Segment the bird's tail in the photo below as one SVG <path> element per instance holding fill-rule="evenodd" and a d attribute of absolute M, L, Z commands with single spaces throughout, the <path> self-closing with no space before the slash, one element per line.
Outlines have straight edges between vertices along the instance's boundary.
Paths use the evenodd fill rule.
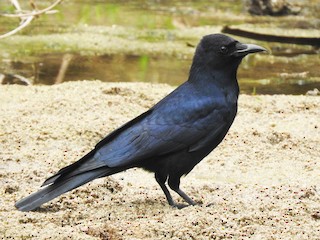
<path fill-rule="evenodd" d="M 76 175 L 69 178 L 54 182 L 48 185 L 43 187 L 36 192 L 16 202 L 15 206 L 18 210 L 23 211 L 29 211 L 33 210 L 37 208 L 41 205 L 51 200 L 64 193 L 76 188 L 97 178 L 112 174 L 110 171 L 108 174 L 108 170 L 112 170 L 109 168 L 99 168 L 93 170 Z"/>
<path fill-rule="evenodd" d="M 110 168 L 106 166 L 104 162 L 98 160 L 94 157 L 96 149 L 94 149 L 86 155 L 79 160 L 68 166 L 59 170 L 57 173 L 46 180 L 38 191 L 16 202 L 15 206 L 18 210 L 23 211 L 29 211 L 33 210 L 37 208 L 44 203 L 48 202 L 64 193 L 68 192 L 97 178 L 108 176 L 127 169 L 127 167 L 118 167 Z"/>

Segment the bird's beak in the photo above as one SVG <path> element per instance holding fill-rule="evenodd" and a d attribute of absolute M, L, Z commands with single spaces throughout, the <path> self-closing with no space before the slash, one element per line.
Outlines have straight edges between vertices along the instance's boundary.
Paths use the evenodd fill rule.
<path fill-rule="evenodd" d="M 247 54 L 259 52 L 266 51 L 266 52 L 268 51 L 264 48 L 260 46 L 253 44 L 249 44 L 237 43 L 236 46 L 236 50 L 232 55 L 236 56 L 237 57 L 243 57 L 247 55 Z"/>

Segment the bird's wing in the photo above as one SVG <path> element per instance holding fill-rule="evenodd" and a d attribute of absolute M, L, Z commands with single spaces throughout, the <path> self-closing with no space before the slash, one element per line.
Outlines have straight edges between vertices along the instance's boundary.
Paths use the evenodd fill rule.
<path fill-rule="evenodd" d="M 148 111 L 124 125 L 110 134 L 97 145 L 93 152 L 93 156 L 77 163 L 77 169 L 74 174 L 102 167 L 115 167 L 134 166 L 142 160 L 150 158 L 155 158 L 184 149 L 194 151 L 202 147 L 208 140 L 221 133 L 227 124 L 225 118 L 228 114 L 228 110 L 225 102 L 213 97 L 200 98 L 193 95 L 187 91 L 176 91 L 161 101 Z"/>
<path fill-rule="evenodd" d="M 95 165 L 99 162 L 101 166 L 120 167 L 127 165 L 131 165 L 144 159 L 154 158 L 183 149 L 187 149 L 191 151 L 195 150 L 201 147 L 209 134 L 212 138 L 224 129 L 227 123 L 224 118 L 228 114 L 228 110 L 224 102 L 216 101 L 212 98 L 208 98 L 200 99 L 196 98 L 188 100 L 182 96 L 178 96 L 158 106 L 157 105 L 137 121 L 133 120 L 134 122 L 127 125 L 111 134 L 112 136 L 98 144 L 98 148 L 94 156 L 95 161 Z"/>

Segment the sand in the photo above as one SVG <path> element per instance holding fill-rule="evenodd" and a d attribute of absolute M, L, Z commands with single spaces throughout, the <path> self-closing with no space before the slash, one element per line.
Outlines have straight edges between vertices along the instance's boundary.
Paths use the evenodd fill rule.
<path fill-rule="evenodd" d="M 174 209 L 167 205 L 164 195 L 156 183 L 152 174 L 139 169 L 133 169 L 107 178 L 95 180 L 44 205 L 38 211 L 25 213 L 17 211 L 14 207 L 14 202 L 36 190 L 45 179 L 61 168 L 73 162 L 92 149 L 97 142 L 112 130 L 146 110 L 174 88 L 167 85 L 136 83 L 102 83 L 98 81 L 83 81 L 50 86 L 0 86 L 0 142 L 0 180 L 1 186 L 0 197 L 0 234 L 3 238 L 28 239 L 208 239 L 320 239 L 320 97 L 310 96 L 255 96 L 241 95 L 239 102 L 239 113 L 225 140 L 187 176 L 181 180 L 181 186 L 199 205 L 178 209 Z M 174 193 L 174 198 L 182 203 L 181 199 Z"/>

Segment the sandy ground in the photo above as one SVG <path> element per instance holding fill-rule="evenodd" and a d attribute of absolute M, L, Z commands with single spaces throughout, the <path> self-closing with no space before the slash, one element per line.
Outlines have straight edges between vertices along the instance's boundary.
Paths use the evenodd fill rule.
<path fill-rule="evenodd" d="M 0 86 L 0 142 L 0 180 L 1 186 L 0 197 L 0 234 L 3 238 L 28 239 L 230 239 L 320 239 L 320 97 L 304 96 L 240 96 L 239 112 L 234 124 L 223 143 L 205 159 L 186 177 L 182 179 L 181 187 L 201 205 L 178 210 L 169 207 L 152 174 L 139 169 L 134 169 L 103 179 L 96 180 L 84 186 L 64 195 L 45 205 L 38 211 L 25 213 L 17 211 L 14 207 L 14 202 L 37 189 L 45 179 L 62 167 L 73 162 L 94 147 L 95 143 L 109 132 L 147 109 L 172 90 L 170 86 L 139 83 L 123 83 L 111 84 L 97 82 L 75 82 L 52 86 Z M 175 193 L 174 198 L 180 200 Z"/>

